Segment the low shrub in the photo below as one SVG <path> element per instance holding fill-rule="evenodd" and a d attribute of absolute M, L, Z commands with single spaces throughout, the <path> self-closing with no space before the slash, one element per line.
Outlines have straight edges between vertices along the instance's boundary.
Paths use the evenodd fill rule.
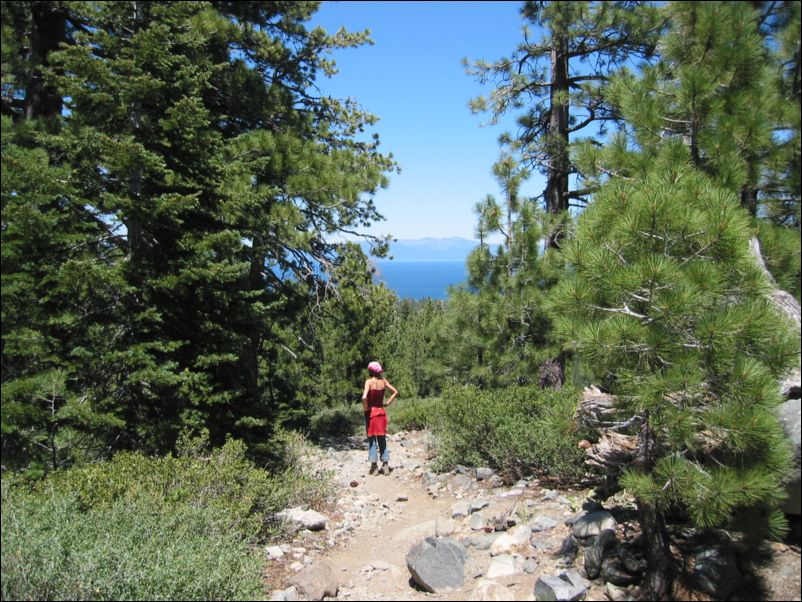
<path fill-rule="evenodd" d="M 388 410 L 388 431 L 395 432 L 402 430 L 421 430 L 430 427 L 432 423 L 436 407 L 440 402 L 439 398 L 416 399 L 398 399 L 392 404 Z"/>
<path fill-rule="evenodd" d="M 80 509 L 86 511 L 100 507 L 107 508 L 119 501 L 143 504 L 158 512 L 185 506 L 215 510 L 244 539 L 265 539 L 271 537 L 273 524 L 265 518 L 288 506 L 303 502 L 309 504 L 322 501 L 327 493 L 325 483 L 292 464 L 281 473 L 273 474 L 258 468 L 245 457 L 247 447 L 240 441 L 230 440 L 222 447 L 204 456 L 170 456 L 154 458 L 137 453 L 119 453 L 111 461 L 54 473 L 46 480 L 44 485 L 74 496 Z"/>
<path fill-rule="evenodd" d="M 155 509 L 143 501 L 119 499 L 110 504 L 84 511 L 76 495 L 51 489 L 34 494 L 4 493 L 2 503 L 2 599 L 57 600 L 241 600 L 265 599 L 260 571 L 264 560 L 249 550 L 248 544 L 230 530 L 224 515 L 212 508 L 195 508 L 188 505 Z"/>
<path fill-rule="evenodd" d="M 354 434 L 359 429 L 364 427 L 364 416 L 361 404 L 353 404 L 349 405 L 341 405 L 322 409 L 312 416 L 310 423 L 310 434 L 312 437 L 331 436 L 349 436 Z"/>
<path fill-rule="evenodd" d="M 331 493 L 329 481 L 305 471 L 301 459 L 307 441 L 298 433 L 279 433 L 277 439 L 286 468 L 273 474 L 259 468 L 246 458 L 246 446 L 240 441 L 228 441 L 221 449 L 209 450 L 205 439 L 182 439 L 179 455 L 156 458 L 123 452 L 107 462 L 56 472 L 34 485 L 27 479 L 4 475 L 2 483 L 2 599 L 138 599 L 147 600 L 170 599 L 263 599 L 261 572 L 263 560 L 251 554 L 251 547 L 280 534 L 281 524 L 273 519 L 279 510 L 303 503 L 318 508 Z"/>
<path fill-rule="evenodd" d="M 583 452 L 577 445 L 582 435 L 575 431 L 571 418 L 580 398 L 579 391 L 569 386 L 560 391 L 542 390 L 536 387 L 513 387 L 483 391 L 473 387 L 451 389 L 433 413 L 432 425 L 437 447 L 436 467 L 444 471 L 458 464 L 473 466 L 488 465 L 500 470 L 511 479 L 530 475 L 549 476 L 572 480 L 581 478 L 585 473 Z"/>

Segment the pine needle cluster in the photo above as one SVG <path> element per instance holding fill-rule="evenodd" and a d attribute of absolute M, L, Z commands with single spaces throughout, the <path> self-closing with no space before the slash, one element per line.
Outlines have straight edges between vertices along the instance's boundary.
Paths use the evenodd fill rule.
<path fill-rule="evenodd" d="M 761 524 L 776 535 L 784 521 L 775 509 L 784 494 L 780 483 L 789 466 L 789 449 L 773 410 L 780 402 L 776 384 L 778 375 L 799 359 L 799 343 L 764 295 L 768 285 L 747 249 L 751 222 L 735 196 L 686 164 L 666 159 L 638 180 L 615 180 L 602 188 L 593 205 L 581 216 L 575 235 L 564 249 L 569 274 L 555 286 L 554 302 L 556 334 L 603 375 L 604 384 L 621 398 L 621 411 L 643 416 L 656 436 L 656 445 L 647 451 L 645 465 L 627 471 L 621 483 L 642 501 L 665 512 L 680 511 L 701 527 L 723 526 L 739 515 L 750 513 L 752 528 Z"/>

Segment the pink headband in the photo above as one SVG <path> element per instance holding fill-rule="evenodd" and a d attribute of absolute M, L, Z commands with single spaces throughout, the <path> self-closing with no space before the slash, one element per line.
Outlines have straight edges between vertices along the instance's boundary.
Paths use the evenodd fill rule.
<path fill-rule="evenodd" d="M 375 361 L 371 361 L 368 366 L 368 370 L 375 373 L 382 373 L 383 369 L 379 362 Z"/>

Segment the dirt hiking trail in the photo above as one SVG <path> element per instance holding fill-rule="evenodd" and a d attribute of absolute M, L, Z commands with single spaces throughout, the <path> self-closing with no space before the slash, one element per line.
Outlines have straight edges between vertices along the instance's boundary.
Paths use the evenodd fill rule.
<path fill-rule="evenodd" d="M 571 568 L 582 572 L 583 551 L 570 543 L 572 526 L 566 525 L 594 508 L 588 505 L 588 490 L 552 490 L 533 478 L 507 486 L 491 471 L 460 471 L 437 475 L 430 471 L 431 440 L 427 432 L 409 431 L 387 436 L 392 472 L 388 475 L 368 475 L 367 449 L 364 437 L 329 439 L 311 447 L 305 461 L 319 473 L 333 475 L 338 498 L 325 510 L 326 528 L 318 531 L 298 530 L 293 540 L 271 548 L 274 553 L 266 563 L 265 576 L 274 600 L 306 599 L 290 586 L 309 567 L 325 563 L 331 568 L 337 591 L 336 600 L 534 600 L 534 586 L 540 576 L 558 575 Z M 430 536 L 451 537 L 463 543 L 466 553 L 464 586 L 446 593 L 429 593 L 415 586 L 405 559 L 411 547 Z M 800 600 L 800 556 L 798 546 L 774 543 L 768 544 L 754 583 L 743 590 L 741 600 L 759 599 L 768 600 Z M 507 518 L 533 527 L 530 544 L 491 557 L 490 542 L 499 535 L 493 527 Z M 630 538 L 639 530 L 635 514 L 623 499 L 615 512 L 619 537 Z M 590 582 L 584 600 L 609 600 L 611 595 L 600 578 Z M 632 599 L 632 589 L 613 588 L 616 599 Z M 612 500 L 606 501 L 604 509 L 610 509 Z"/>

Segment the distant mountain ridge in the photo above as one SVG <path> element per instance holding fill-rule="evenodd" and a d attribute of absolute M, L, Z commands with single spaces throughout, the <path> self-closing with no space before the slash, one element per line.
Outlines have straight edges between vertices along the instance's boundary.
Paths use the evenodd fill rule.
<path fill-rule="evenodd" d="M 435 238 L 429 237 L 415 240 L 405 239 L 400 239 L 390 244 L 390 256 L 396 261 L 458 261 L 462 262 L 466 260 L 469 254 L 480 244 L 476 241 L 457 237 L 443 238 Z M 367 245 L 363 245 L 363 250 L 368 251 Z"/>

